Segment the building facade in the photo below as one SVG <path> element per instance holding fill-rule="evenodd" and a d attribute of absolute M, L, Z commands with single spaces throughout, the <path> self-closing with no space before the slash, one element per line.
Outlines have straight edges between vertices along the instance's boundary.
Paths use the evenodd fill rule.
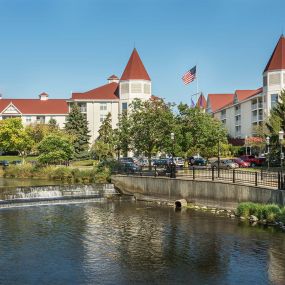
<path fill-rule="evenodd" d="M 278 101 L 279 96 L 285 85 L 285 39 L 282 34 L 263 72 L 263 86 L 253 90 L 236 90 L 235 92 L 227 94 L 208 94 L 206 108 L 206 112 L 213 114 L 213 116 L 221 121 L 225 126 L 228 131 L 230 137 L 235 138 L 242 138 L 254 136 L 256 135 L 257 127 L 263 124 L 270 113 L 270 111 Z"/>
<path fill-rule="evenodd" d="M 109 77 L 106 84 L 85 92 L 80 92 L 72 93 L 71 99 L 50 99 L 48 94 L 44 92 L 40 94 L 38 99 L 5 99 L 0 96 L 0 119 L 4 119 L 14 117 L 18 117 L 22 119 L 23 125 L 27 125 L 33 123 L 48 123 L 50 119 L 55 119 L 61 129 L 63 128 L 68 114 L 71 109 L 73 104 L 78 104 L 82 113 L 85 114 L 88 121 L 88 125 L 91 137 L 90 144 L 97 138 L 99 129 L 102 123 L 109 113 L 111 113 L 112 119 L 112 127 L 116 128 L 118 121 L 118 116 L 123 110 L 127 110 L 134 99 L 149 100 L 152 96 L 152 87 L 151 80 L 144 66 L 136 49 L 134 49 L 124 70 L 120 79 L 115 74 Z"/>

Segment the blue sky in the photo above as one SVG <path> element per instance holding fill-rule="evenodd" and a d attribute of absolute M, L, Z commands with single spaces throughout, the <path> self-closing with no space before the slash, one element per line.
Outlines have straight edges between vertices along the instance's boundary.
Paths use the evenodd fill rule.
<path fill-rule="evenodd" d="M 135 44 L 153 82 L 153 93 L 173 102 L 190 102 L 190 95 L 196 92 L 196 82 L 184 87 L 181 77 L 186 70 L 197 64 L 199 87 L 205 94 L 219 92 L 232 92 L 236 89 L 248 89 L 261 87 L 262 81 L 262 72 L 285 26 L 285 0 L 202 0 L 198 1 L 186 0 L 107 0 L 46 0 L 0 0 L 0 91 L 4 98 L 34 98 L 42 91 L 48 92 L 52 98 L 69 98 L 72 91 L 86 91 L 106 83 L 106 78 L 112 74 L 121 75 Z"/>

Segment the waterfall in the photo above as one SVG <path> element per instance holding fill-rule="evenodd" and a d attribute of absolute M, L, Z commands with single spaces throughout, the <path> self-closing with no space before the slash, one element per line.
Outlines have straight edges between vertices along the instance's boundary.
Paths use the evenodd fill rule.
<path fill-rule="evenodd" d="M 56 185 L 42 186 L 20 187 L 4 187 L 0 188 L 0 205 L 14 204 L 15 203 L 44 201 L 59 200 L 87 199 L 96 198 L 102 198 L 118 194 L 118 193 L 115 189 L 113 184 L 94 184 L 90 185 Z"/>

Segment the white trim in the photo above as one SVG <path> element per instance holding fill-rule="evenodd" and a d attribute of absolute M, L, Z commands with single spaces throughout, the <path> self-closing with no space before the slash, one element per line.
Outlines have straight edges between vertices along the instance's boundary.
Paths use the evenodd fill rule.
<path fill-rule="evenodd" d="M 11 102 L 7 105 L 7 106 L 0 114 L 9 115 L 17 115 L 22 114 L 20 110 Z M 3 113 L 11 106 L 18 112 L 18 114 L 12 113 L 6 113 L 8 114 Z"/>

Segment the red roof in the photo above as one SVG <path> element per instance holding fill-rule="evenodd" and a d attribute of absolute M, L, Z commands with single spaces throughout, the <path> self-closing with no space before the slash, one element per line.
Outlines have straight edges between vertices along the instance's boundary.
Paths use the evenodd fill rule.
<path fill-rule="evenodd" d="M 285 39 L 283 35 L 282 35 L 279 40 L 268 62 L 265 68 L 264 72 L 272 70 L 285 69 Z"/>
<path fill-rule="evenodd" d="M 112 75 L 108 78 L 108 80 L 115 79 L 120 79 L 115 75 L 114 74 Z"/>
<path fill-rule="evenodd" d="M 263 89 L 261 86 L 261 88 L 253 90 L 236 90 L 235 93 L 237 97 L 239 103 L 240 102 L 260 93 L 264 90 Z"/>
<path fill-rule="evenodd" d="M 28 115 L 35 114 L 67 114 L 68 112 L 68 107 L 67 103 L 65 99 L 51 99 L 47 100 L 33 99 L 0 99 L 0 110 L 1 114 L 10 104 L 12 104 L 18 109 L 20 113 L 25 114 L 30 114 Z"/>
<path fill-rule="evenodd" d="M 72 99 L 76 99 L 103 100 L 117 100 L 119 99 L 117 95 L 118 83 L 114 82 L 107 84 L 91 90 L 86 92 L 80 93 L 72 93 Z"/>
<path fill-rule="evenodd" d="M 212 112 L 214 112 L 233 103 L 234 95 L 235 94 L 208 94 L 208 98 L 209 106 L 210 107 Z"/>
<path fill-rule="evenodd" d="M 201 108 L 206 109 L 207 105 L 207 102 L 203 94 L 201 94 L 198 99 L 197 103 L 196 104 L 197 107 Z"/>
<path fill-rule="evenodd" d="M 121 80 L 128 80 L 132 79 L 145 80 L 151 80 L 144 66 L 136 49 L 134 49 L 132 53 L 125 69 L 121 77 Z"/>

